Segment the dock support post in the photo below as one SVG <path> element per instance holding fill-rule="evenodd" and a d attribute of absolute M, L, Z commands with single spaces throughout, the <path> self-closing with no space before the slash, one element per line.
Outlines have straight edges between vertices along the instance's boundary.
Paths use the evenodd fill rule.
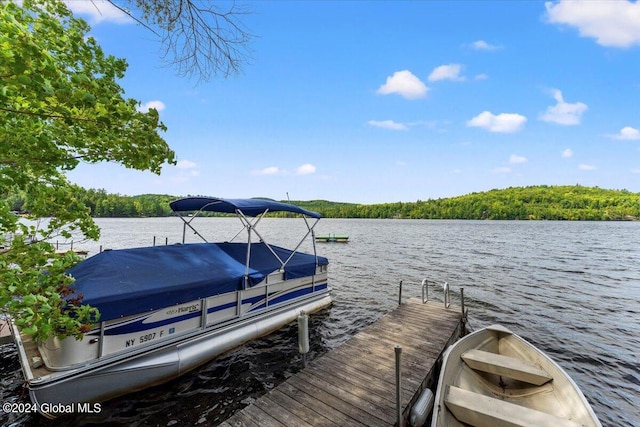
<path fill-rule="evenodd" d="M 302 356 L 303 365 L 306 369 L 307 364 L 306 359 L 306 354 L 309 350 L 309 339 L 308 320 L 308 316 L 303 309 L 298 316 L 298 337 L 299 351 Z"/>
<path fill-rule="evenodd" d="M 399 289 L 399 293 L 398 304 L 401 305 L 402 303 L 402 280 L 400 280 Z"/>
<path fill-rule="evenodd" d="M 466 311 L 464 303 L 464 287 L 461 287 L 460 289 L 461 321 L 462 325 L 461 336 L 465 336 L 466 335 L 468 330 L 467 327 L 467 320 Z"/>
<path fill-rule="evenodd" d="M 397 421 L 396 425 L 399 427 L 403 427 L 402 411 L 401 398 L 401 362 L 402 346 L 396 344 L 395 349 L 396 377 L 396 417 Z"/>

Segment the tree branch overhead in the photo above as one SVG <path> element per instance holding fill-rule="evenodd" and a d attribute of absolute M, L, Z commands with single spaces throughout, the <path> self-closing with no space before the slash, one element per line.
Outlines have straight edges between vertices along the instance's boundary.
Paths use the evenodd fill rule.
<path fill-rule="evenodd" d="M 247 7 L 239 5 L 234 2 L 215 2 L 204 0 L 127 0 L 138 12 L 140 16 L 134 16 L 134 13 L 117 4 L 115 0 L 108 1 L 122 10 L 139 23 L 161 37 L 162 57 L 165 62 L 176 69 L 177 74 L 183 77 L 194 78 L 199 81 L 206 81 L 217 76 L 227 77 L 239 74 L 246 63 L 250 60 L 251 52 L 248 45 L 253 36 L 248 31 L 242 21 L 251 12 Z M 158 31 L 151 28 L 156 26 Z"/>

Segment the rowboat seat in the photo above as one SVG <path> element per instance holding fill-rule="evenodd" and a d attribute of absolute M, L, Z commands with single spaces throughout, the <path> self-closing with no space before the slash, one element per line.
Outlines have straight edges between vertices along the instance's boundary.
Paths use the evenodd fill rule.
<path fill-rule="evenodd" d="M 580 427 L 581 424 L 540 411 L 515 404 L 456 387 L 450 385 L 444 400 L 449 411 L 461 422 L 477 427 L 493 427 L 497 426 L 506 427 Z"/>
<path fill-rule="evenodd" d="M 475 349 L 464 352 L 461 356 L 464 362 L 470 367 L 475 370 L 485 372 L 502 376 L 539 386 L 551 381 L 552 377 L 546 372 L 531 362 L 516 358 Z"/>

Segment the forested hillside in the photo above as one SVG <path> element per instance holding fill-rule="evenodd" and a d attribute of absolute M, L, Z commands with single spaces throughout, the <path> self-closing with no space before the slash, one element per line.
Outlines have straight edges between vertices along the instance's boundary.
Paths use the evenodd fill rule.
<path fill-rule="evenodd" d="M 515 187 L 454 197 L 413 202 L 402 202 L 378 204 L 364 204 L 342 203 L 320 200 L 290 202 L 304 208 L 319 212 L 325 217 L 334 218 L 384 218 L 437 219 L 545 220 L 640 220 L 640 193 L 634 193 L 624 190 L 610 190 L 594 187 L 572 186 L 531 186 L 529 187 Z M 86 205 L 95 217 L 152 217 L 173 215 L 167 203 L 179 197 L 168 195 L 152 195 L 124 196 L 91 189 L 77 194 L 78 201 Z M 17 195 L 9 200 L 13 210 L 18 211 L 28 210 L 28 201 Z"/>
<path fill-rule="evenodd" d="M 321 212 L 325 217 L 356 218 L 468 219 L 518 220 L 635 220 L 640 219 L 640 194 L 622 190 L 610 190 L 579 186 L 532 186 L 530 187 L 515 187 L 472 194 L 456 197 L 406 203 L 401 202 L 370 205 L 340 204 L 321 201 L 305 202 L 294 202 L 306 208 Z"/>

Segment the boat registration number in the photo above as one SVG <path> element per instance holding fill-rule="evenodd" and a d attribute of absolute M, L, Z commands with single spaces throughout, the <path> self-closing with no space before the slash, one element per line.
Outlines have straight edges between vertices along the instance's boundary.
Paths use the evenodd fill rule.
<path fill-rule="evenodd" d="M 138 344 L 143 344 L 153 340 L 157 337 L 163 337 L 165 331 L 160 329 L 160 333 L 152 332 L 142 335 L 137 338 L 127 339 L 125 343 L 125 347 L 129 347 Z M 171 329 L 169 333 L 172 333 Z"/>
<path fill-rule="evenodd" d="M 153 333 L 146 334 L 139 337 L 139 341 L 141 344 L 152 340 L 155 339 L 156 336 L 156 332 L 151 332 Z"/>

